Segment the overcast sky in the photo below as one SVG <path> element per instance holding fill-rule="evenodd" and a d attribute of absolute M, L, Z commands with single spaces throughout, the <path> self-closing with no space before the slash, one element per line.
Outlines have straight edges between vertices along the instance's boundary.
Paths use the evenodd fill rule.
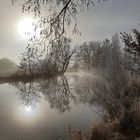
<path fill-rule="evenodd" d="M 98 40 L 102 40 L 105 38 L 111 38 L 111 36 L 115 33 L 119 33 L 124 31 L 130 33 L 131 29 L 134 28 L 140 29 L 139 22 L 140 24 L 140 0 L 109 0 L 105 2 L 100 4 L 95 5 L 95 7 L 88 11 L 86 11 L 78 15 L 79 30 L 81 31 L 82 35 L 82 36 L 73 35 L 72 37 L 70 32 L 68 32 L 69 37 L 71 37 L 73 41 L 74 44 L 78 44 L 83 42 L 85 41 Z M 27 41 L 20 36 L 22 35 L 19 34 L 17 26 L 22 19 L 28 16 L 27 14 L 22 14 L 20 9 L 21 9 L 20 5 L 15 5 L 17 6 L 12 7 L 11 2 L 11 0 L 0 0 L 0 58 L 5 57 L 7 57 L 11 59 L 16 62 L 18 61 L 18 57 L 23 50 L 27 43 Z"/>

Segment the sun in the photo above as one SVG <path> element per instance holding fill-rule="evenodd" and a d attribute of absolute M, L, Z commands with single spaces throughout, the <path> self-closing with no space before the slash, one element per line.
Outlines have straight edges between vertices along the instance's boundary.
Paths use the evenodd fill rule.
<path fill-rule="evenodd" d="M 24 108 L 25 112 L 32 112 L 32 110 L 33 110 L 31 106 L 25 106 Z"/>
<path fill-rule="evenodd" d="M 18 24 L 18 31 L 22 38 L 25 39 L 29 39 L 34 33 L 34 25 L 33 27 L 34 19 L 29 17 L 27 18 L 21 19 Z"/>

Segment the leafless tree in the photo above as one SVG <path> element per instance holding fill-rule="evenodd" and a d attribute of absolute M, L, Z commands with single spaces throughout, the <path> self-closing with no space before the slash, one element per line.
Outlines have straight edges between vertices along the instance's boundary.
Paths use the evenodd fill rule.
<path fill-rule="evenodd" d="M 69 26 L 71 22 L 75 23 L 74 26 L 72 33 L 82 34 L 78 31 L 77 20 L 77 13 L 84 10 L 86 8 L 88 9 L 93 6 L 97 2 L 106 1 L 104 0 L 25 0 L 23 1 L 22 2 L 22 11 L 25 12 L 32 12 L 36 17 L 40 17 L 38 21 L 34 24 L 35 26 L 35 31 L 38 30 L 40 31 L 40 37 L 39 42 L 41 42 L 43 46 L 44 45 L 45 45 L 48 40 L 51 41 L 55 39 L 57 39 L 66 32 L 65 28 L 67 25 Z M 45 7 L 49 8 L 46 10 L 45 8 L 46 13 L 50 13 L 46 16 L 43 16 L 44 7 Z M 32 43 L 34 43 L 36 38 L 35 35 L 32 39 Z M 17 0 L 12 0 L 13 5 Z"/>
<path fill-rule="evenodd" d="M 75 61 L 74 65 L 79 65 L 80 68 L 88 70 L 91 70 L 95 64 L 94 64 L 95 62 L 95 58 L 97 57 L 95 57 L 99 48 L 101 47 L 101 42 L 86 42 L 81 45 L 76 47 L 76 52 L 74 56 L 74 61 Z"/>
<path fill-rule="evenodd" d="M 74 50 L 72 48 L 70 44 L 71 42 L 71 40 L 65 37 L 61 37 L 56 43 L 52 44 L 51 51 L 50 55 L 53 60 L 57 63 L 58 63 L 59 67 L 58 70 L 59 68 L 60 73 L 62 73 L 66 72 L 68 66 L 71 58 L 74 52 Z"/>
<path fill-rule="evenodd" d="M 74 48 L 73 50 L 70 44 L 71 42 L 71 40 L 63 36 L 61 36 L 57 41 L 52 43 L 52 45 L 49 50 L 49 52 L 43 62 L 42 68 L 43 67 L 45 73 L 52 74 L 61 74 L 65 72 L 66 72 L 67 69 L 71 58 L 74 52 Z"/>
<path fill-rule="evenodd" d="M 37 47 L 36 48 L 28 46 L 24 49 L 26 50 L 22 53 L 21 52 L 20 59 L 19 67 L 22 71 L 23 69 L 25 73 L 25 75 L 29 73 L 31 75 L 35 74 L 39 72 L 40 72 L 40 63 L 42 55 L 39 51 Z"/>
<path fill-rule="evenodd" d="M 123 41 L 125 45 L 124 50 L 125 53 L 124 58 L 126 61 L 125 65 L 127 69 L 140 74 L 140 32 L 138 30 L 134 29 L 132 30 L 134 35 L 133 36 L 128 34 L 124 32 L 125 33 L 121 33 L 122 37 L 122 41 Z"/>

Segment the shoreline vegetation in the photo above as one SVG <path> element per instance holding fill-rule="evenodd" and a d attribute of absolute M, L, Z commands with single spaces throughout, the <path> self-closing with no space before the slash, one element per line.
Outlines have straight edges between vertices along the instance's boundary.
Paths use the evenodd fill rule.
<path fill-rule="evenodd" d="M 44 73 L 32 75 L 26 74 L 27 75 L 21 74 L 23 75 L 15 73 L 7 76 L 0 76 L 0 84 L 4 83 L 15 82 L 21 82 L 19 81 L 24 82 L 26 82 L 33 81 L 37 79 L 44 79 L 49 78 L 47 79 L 52 78 L 56 76 L 60 76 L 64 74 L 62 73 L 58 73 L 54 75 L 55 74 L 50 75 L 52 74 L 48 75 Z"/>

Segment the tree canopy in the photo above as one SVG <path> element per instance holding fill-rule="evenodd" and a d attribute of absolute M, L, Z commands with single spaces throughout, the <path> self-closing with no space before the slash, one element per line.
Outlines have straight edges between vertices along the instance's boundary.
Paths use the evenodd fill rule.
<path fill-rule="evenodd" d="M 126 63 L 126 66 L 127 68 L 132 70 L 133 73 L 134 71 L 140 74 L 140 33 L 137 29 L 133 29 L 133 31 L 132 29 L 133 35 L 125 33 L 126 32 L 122 33 L 121 32 L 122 37 L 122 41 L 123 41 L 125 45 L 124 50 L 126 58 L 125 56 L 125 58 L 129 60 L 128 63 L 127 65 Z"/>
<path fill-rule="evenodd" d="M 44 44 L 47 40 L 52 41 L 57 39 L 65 33 L 66 33 L 66 26 L 68 26 L 72 23 L 71 22 L 75 23 L 73 28 L 72 33 L 80 34 L 78 27 L 77 18 L 76 18 L 78 13 L 82 11 L 86 8 L 89 9 L 89 8 L 94 6 L 95 3 L 99 3 L 102 1 L 107 1 L 105 0 L 25 0 L 20 2 L 22 2 L 22 12 L 27 12 L 32 13 L 36 16 L 34 17 L 39 17 L 39 20 L 34 24 L 35 28 L 35 31 L 38 30 L 40 31 L 40 37 L 39 41 L 43 43 Z M 42 11 L 43 8 L 44 10 L 44 7 L 48 7 L 45 10 L 46 14 L 47 12 L 50 13 L 45 15 L 47 16 L 43 16 Z M 34 42 L 35 42 L 36 37 L 34 36 L 31 41 Z M 15 2 L 20 0 L 12 0 L 13 5 Z"/>

